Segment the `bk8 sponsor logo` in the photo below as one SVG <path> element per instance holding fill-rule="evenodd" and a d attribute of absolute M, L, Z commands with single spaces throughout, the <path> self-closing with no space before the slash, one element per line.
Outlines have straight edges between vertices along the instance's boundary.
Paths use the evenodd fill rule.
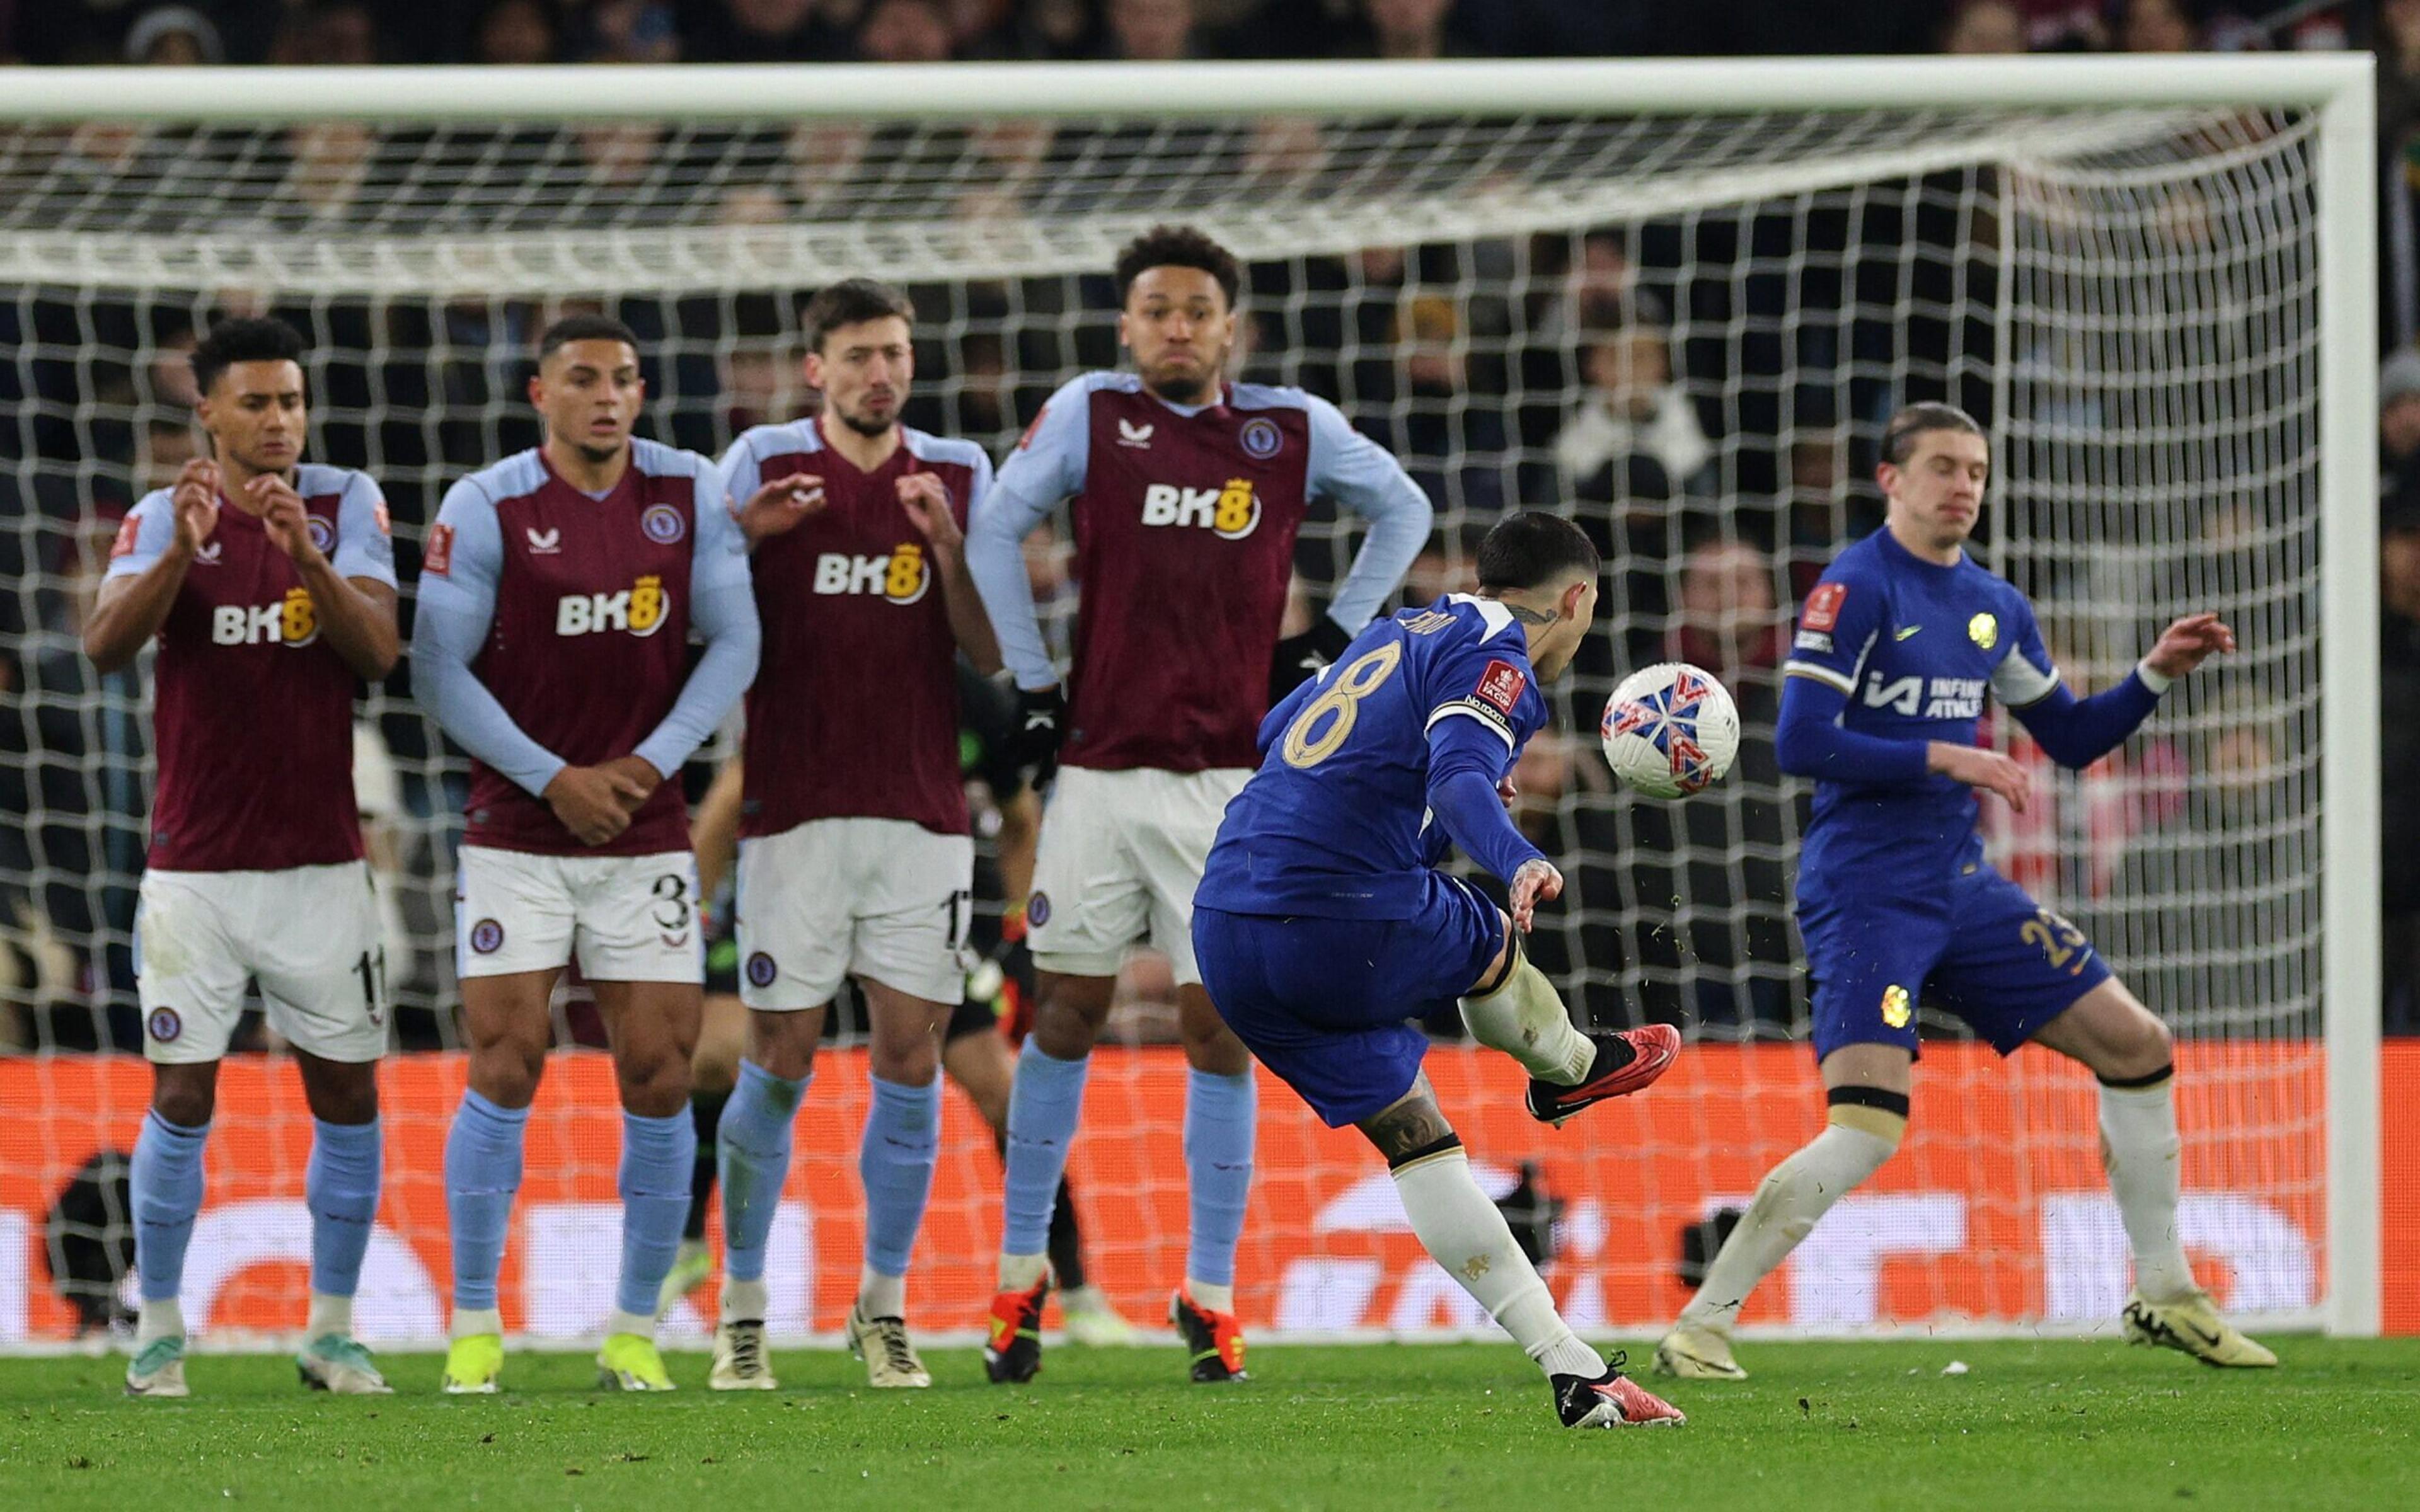
<path fill-rule="evenodd" d="M 836 552 L 822 553 L 816 560 L 813 591 L 819 594 L 874 594 L 901 605 L 913 604 L 924 597 L 931 584 L 931 571 L 922 546 L 906 542 L 886 555 L 857 555 Z"/>
<path fill-rule="evenodd" d="M 609 594 L 567 594 L 559 599 L 556 630 L 558 636 L 575 636 L 623 630 L 638 638 L 649 637 L 661 628 L 667 617 L 668 599 L 659 576 L 649 574 L 639 577 L 631 588 Z"/>
<path fill-rule="evenodd" d="M 307 591 L 299 586 L 288 589 L 280 602 L 262 606 L 219 605 L 212 610 L 211 643 L 223 646 L 263 644 L 307 645 L 316 640 L 318 629 L 315 606 Z"/>
<path fill-rule="evenodd" d="M 1142 497 L 1141 522 L 1146 526 L 1193 527 L 1206 529 L 1223 539 L 1240 539 L 1249 535 L 1260 522 L 1263 508 L 1249 479 L 1231 477 L 1219 489 L 1191 488 L 1161 484 L 1148 485 Z"/>

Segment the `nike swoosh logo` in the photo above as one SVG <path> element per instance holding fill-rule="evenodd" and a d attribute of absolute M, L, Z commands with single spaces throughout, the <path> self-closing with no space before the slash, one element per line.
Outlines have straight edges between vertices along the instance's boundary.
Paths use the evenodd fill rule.
<path fill-rule="evenodd" d="M 1895 640 L 1902 641 L 1919 633 L 1922 625 L 1909 625 L 1897 630 L 1895 634 Z"/>

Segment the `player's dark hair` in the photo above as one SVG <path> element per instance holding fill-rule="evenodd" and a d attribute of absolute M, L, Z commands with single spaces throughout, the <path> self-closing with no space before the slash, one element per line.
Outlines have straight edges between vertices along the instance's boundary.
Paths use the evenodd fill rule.
<path fill-rule="evenodd" d="M 1984 427 L 1963 409 L 1944 402 L 1924 402 L 1905 406 L 1893 414 L 1886 424 L 1880 447 L 1880 460 L 1893 466 L 1903 466 L 1916 449 L 1918 438 L 1925 433 L 1942 430 L 1961 431 L 1985 437 Z"/>
<path fill-rule="evenodd" d="M 190 354 L 189 362 L 198 393 L 208 395 L 218 377 L 237 363 L 291 361 L 300 364 L 306 349 L 303 336 L 291 325 L 274 316 L 232 318 L 213 325 Z"/>
<path fill-rule="evenodd" d="M 1497 592 L 1536 589 L 1574 573 L 1594 579 L 1602 567 L 1598 550 L 1584 532 L 1569 519 L 1541 511 L 1525 511 L 1506 517 L 1487 532 L 1477 551 L 1477 569 L 1481 590 Z"/>
<path fill-rule="evenodd" d="M 1138 237 L 1120 251 L 1113 268 L 1122 304 L 1135 282 L 1146 270 L 1162 267 L 1188 268 L 1207 272 L 1218 282 L 1231 309 L 1236 304 L 1241 285 L 1241 266 L 1233 254 L 1198 228 L 1187 225 L 1156 224 Z"/>
<path fill-rule="evenodd" d="M 913 326 L 916 310 L 905 293 L 877 280 L 861 277 L 846 279 L 823 288 L 807 303 L 800 319 L 810 350 L 820 353 L 830 332 L 845 327 L 894 316 Z"/>
<path fill-rule="evenodd" d="M 537 348 L 537 361 L 542 364 L 562 347 L 573 342 L 596 340 L 616 341 L 629 346 L 635 355 L 639 349 L 639 339 L 628 325 L 613 316 L 592 313 L 566 316 L 547 327 L 540 336 Z"/>

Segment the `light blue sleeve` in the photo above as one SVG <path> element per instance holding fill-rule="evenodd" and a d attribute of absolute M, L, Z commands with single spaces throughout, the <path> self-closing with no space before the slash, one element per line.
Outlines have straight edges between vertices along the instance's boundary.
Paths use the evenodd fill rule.
<path fill-rule="evenodd" d="M 753 431 L 740 435 L 726 451 L 717 467 L 723 507 L 736 507 L 743 503 L 762 483 L 761 459 L 756 455 L 752 440 Z M 700 509 L 705 507 L 701 497 Z"/>
<path fill-rule="evenodd" d="M 761 634 L 742 533 L 722 503 L 723 481 L 720 469 L 710 469 L 698 478 L 690 591 L 690 624 L 706 648 L 671 711 L 635 751 L 667 779 L 675 777 L 690 754 L 719 728 L 753 680 L 758 666 Z"/>
<path fill-rule="evenodd" d="M 1370 532 L 1327 609 L 1327 615 L 1349 633 L 1357 633 L 1376 614 L 1399 586 L 1430 536 L 1434 513 L 1431 501 L 1391 454 L 1355 429 L 1336 407 L 1324 399 L 1306 395 L 1310 436 L 1308 492 L 1331 499 L 1369 522 Z"/>
<path fill-rule="evenodd" d="M 985 505 L 994 490 L 996 481 L 994 468 L 989 455 L 979 447 L 972 449 L 967 501 L 967 518 L 970 525 L 979 510 Z"/>
<path fill-rule="evenodd" d="M 466 479 L 450 488 L 439 511 L 437 525 L 453 532 L 448 563 L 444 571 L 424 571 L 417 582 L 411 656 L 411 687 L 415 698 L 457 744 L 535 795 L 541 795 L 551 778 L 568 764 L 525 734 L 471 668 L 491 626 L 503 558 L 502 540 L 493 504 L 474 484 Z"/>
<path fill-rule="evenodd" d="M 690 588 L 693 599 L 708 592 L 735 586 L 748 588 L 751 580 L 745 536 L 730 510 L 729 480 L 723 470 L 709 463 L 697 477 L 694 497 L 694 526 Z"/>
<path fill-rule="evenodd" d="M 969 568 L 999 640 L 1002 656 L 1018 687 L 1030 690 L 1050 687 L 1061 680 L 1045 643 L 1025 564 L 1022 542 L 1063 500 L 1082 490 L 1088 461 L 1091 387 L 1080 378 L 1054 393 L 980 499 L 971 499 L 966 551 Z"/>
<path fill-rule="evenodd" d="M 384 501 L 376 483 L 365 474 L 352 473 L 338 506 L 337 548 L 331 565 L 340 578 L 376 580 L 394 590 L 398 587 L 391 535 L 385 517 Z"/>
<path fill-rule="evenodd" d="M 120 541 L 126 540 L 125 532 L 132 532 L 132 548 L 122 555 L 116 554 L 115 546 L 102 580 L 138 575 L 157 563 L 174 541 L 175 526 L 174 511 L 170 494 L 163 489 L 145 496 L 129 512 L 121 528 Z"/>

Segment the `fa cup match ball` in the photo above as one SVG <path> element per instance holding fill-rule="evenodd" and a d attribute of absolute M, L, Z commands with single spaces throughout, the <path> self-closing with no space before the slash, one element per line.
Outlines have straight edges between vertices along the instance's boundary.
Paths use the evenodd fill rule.
<path fill-rule="evenodd" d="M 1601 724 L 1603 749 L 1610 769 L 1624 786 L 1644 796 L 1671 800 L 1696 793 L 1725 777 L 1737 752 L 1740 730 L 1737 709 L 1726 687 L 1702 669 L 1681 663 L 1664 663 L 1639 670 L 1621 681 L 1607 702 Z"/>

